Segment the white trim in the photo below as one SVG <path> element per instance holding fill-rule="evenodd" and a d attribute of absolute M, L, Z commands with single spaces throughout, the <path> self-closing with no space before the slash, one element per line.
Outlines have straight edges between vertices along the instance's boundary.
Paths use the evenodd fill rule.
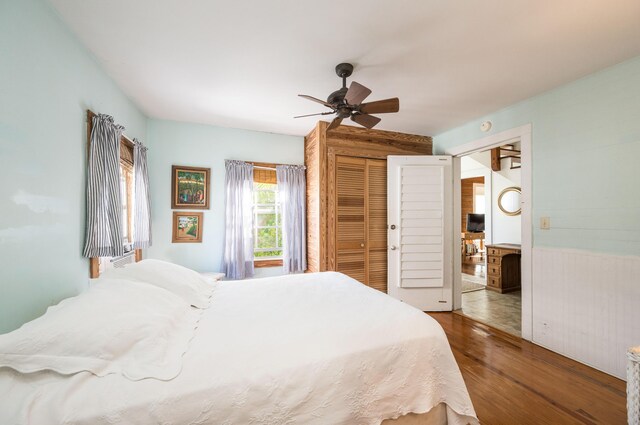
<path fill-rule="evenodd" d="M 462 303 L 461 258 L 461 250 L 460 246 L 461 240 L 461 177 L 461 161 L 460 157 L 452 157 L 452 169 L 453 173 L 452 177 L 453 193 L 453 242 L 452 259 L 453 265 L 452 269 L 453 273 L 452 286 L 453 291 L 452 306 L 453 310 L 460 309 Z"/>
<path fill-rule="evenodd" d="M 521 223 L 522 239 L 521 243 L 522 251 L 521 263 L 522 297 L 522 338 L 531 341 L 533 337 L 533 297 L 532 284 L 533 280 L 532 271 L 532 152 L 531 148 L 532 140 L 532 126 L 531 123 L 491 135 L 454 147 L 445 150 L 445 154 L 454 156 L 454 235 L 460 235 L 459 199 L 460 195 L 460 157 L 472 153 L 489 149 L 519 140 L 521 144 L 521 150 L 522 166 L 521 170 L 522 206 Z M 454 261 L 454 296 L 453 303 L 454 309 L 460 308 L 462 300 L 461 289 L 461 270 L 460 261 Z"/>
<path fill-rule="evenodd" d="M 445 150 L 445 155 L 458 156 L 463 156 L 472 153 L 496 147 L 516 141 L 526 134 L 532 135 L 531 134 L 532 125 L 530 123 L 525 125 L 507 130 L 472 141 L 462 145 L 452 147 Z"/>

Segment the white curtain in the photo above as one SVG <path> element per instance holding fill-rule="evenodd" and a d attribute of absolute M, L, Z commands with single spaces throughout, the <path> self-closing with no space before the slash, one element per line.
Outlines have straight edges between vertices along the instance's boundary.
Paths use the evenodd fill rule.
<path fill-rule="evenodd" d="M 254 248 L 253 225 L 253 165 L 242 161 L 229 160 L 225 162 L 226 173 L 225 182 L 225 242 L 223 264 L 223 268 L 227 279 L 241 279 L 252 277 L 254 273 Z"/>
<path fill-rule="evenodd" d="M 285 273 L 292 273 L 303 272 L 307 269 L 306 256 L 306 187 L 305 166 L 285 165 L 277 165 L 276 172 L 278 189 L 282 211 L 283 224 L 283 267 Z"/>
<path fill-rule="evenodd" d="M 135 138 L 134 141 L 134 180 L 135 184 L 134 199 L 133 248 L 138 249 L 147 248 L 152 245 L 151 226 L 150 195 L 147 162 L 147 148 Z"/>
<path fill-rule="evenodd" d="M 87 196 L 86 227 L 85 244 L 83 252 L 84 257 L 120 256 L 124 254 L 124 246 L 122 222 L 122 207 L 120 187 L 120 140 L 125 127 L 115 124 L 112 116 L 100 114 L 93 118 L 88 166 L 87 185 Z"/>

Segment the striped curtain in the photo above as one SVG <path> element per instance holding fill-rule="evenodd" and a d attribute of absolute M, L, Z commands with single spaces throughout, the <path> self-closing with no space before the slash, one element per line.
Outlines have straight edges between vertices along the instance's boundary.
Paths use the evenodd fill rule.
<path fill-rule="evenodd" d="M 253 209 L 253 165 L 242 161 L 229 160 L 225 162 L 226 173 L 225 180 L 225 242 L 223 264 L 223 268 L 227 279 L 241 279 L 252 277 L 254 273 L 254 264 Z"/>
<path fill-rule="evenodd" d="M 134 180 L 135 184 L 134 195 L 134 211 L 133 234 L 133 249 L 140 249 L 147 248 L 152 245 L 151 228 L 151 209 L 148 174 L 147 163 L 147 148 L 135 138 L 134 140 Z"/>
<path fill-rule="evenodd" d="M 306 187 L 305 166 L 287 165 L 276 165 L 277 184 L 282 211 L 283 227 L 283 268 L 285 273 L 294 273 L 303 272 L 307 269 L 306 254 Z"/>
<path fill-rule="evenodd" d="M 120 187 L 120 140 L 125 127 L 115 124 L 112 116 L 100 114 L 93 118 L 88 167 L 87 196 L 87 219 L 85 244 L 83 253 L 84 257 L 120 256 L 124 254 L 122 219 L 122 207 Z"/>

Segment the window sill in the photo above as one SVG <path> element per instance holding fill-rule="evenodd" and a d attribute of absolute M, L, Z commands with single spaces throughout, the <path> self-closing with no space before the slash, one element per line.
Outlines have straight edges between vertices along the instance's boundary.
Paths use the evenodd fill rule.
<path fill-rule="evenodd" d="M 265 260 L 254 260 L 254 267 L 258 268 L 267 267 L 279 267 L 283 266 L 283 260 L 281 259 L 267 259 Z"/>

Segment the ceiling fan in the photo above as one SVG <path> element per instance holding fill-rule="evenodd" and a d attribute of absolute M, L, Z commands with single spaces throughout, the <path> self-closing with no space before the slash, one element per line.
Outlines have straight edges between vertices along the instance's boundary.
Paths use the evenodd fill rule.
<path fill-rule="evenodd" d="M 342 63 L 337 65 L 335 69 L 336 73 L 342 80 L 342 88 L 330 94 L 326 101 L 307 95 L 298 95 L 304 98 L 321 104 L 331 109 L 330 111 L 293 117 L 298 118 L 311 116 L 336 114 L 336 116 L 327 128 L 328 131 L 340 125 L 343 119 L 349 118 L 353 121 L 367 128 L 372 128 L 379 123 L 381 119 L 369 114 L 390 113 L 394 113 L 399 111 L 399 98 L 392 98 L 365 103 L 361 103 L 371 94 L 371 90 L 356 82 L 352 81 L 348 89 L 346 86 L 346 78 L 352 75 L 353 69 L 353 65 L 348 63 Z"/>

